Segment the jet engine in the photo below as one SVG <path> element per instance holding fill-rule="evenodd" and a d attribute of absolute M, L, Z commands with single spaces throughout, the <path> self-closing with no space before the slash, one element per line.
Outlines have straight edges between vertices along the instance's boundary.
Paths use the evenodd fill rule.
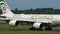
<path fill-rule="evenodd" d="M 42 29 L 43 25 L 42 23 L 37 22 L 33 24 L 32 28 L 29 28 L 29 30 L 44 30 Z"/>
<path fill-rule="evenodd" d="M 15 21 L 11 21 L 10 20 L 9 25 L 14 26 L 18 26 L 19 24 L 19 22 L 14 20 Z"/>
<path fill-rule="evenodd" d="M 34 23 L 33 26 L 35 28 L 41 28 L 42 27 L 42 23 Z"/>

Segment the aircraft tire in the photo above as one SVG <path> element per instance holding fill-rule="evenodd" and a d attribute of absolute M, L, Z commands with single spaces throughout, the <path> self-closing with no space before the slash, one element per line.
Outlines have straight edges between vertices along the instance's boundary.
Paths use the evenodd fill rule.
<path fill-rule="evenodd" d="M 31 27 L 33 28 L 29 28 L 29 30 L 35 30 L 35 28 Z"/>
<path fill-rule="evenodd" d="M 45 30 L 52 30 L 52 28 L 45 28 Z"/>
<path fill-rule="evenodd" d="M 36 29 L 39 30 L 44 30 L 42 28 L 38 28 L 40 29 Z"/>

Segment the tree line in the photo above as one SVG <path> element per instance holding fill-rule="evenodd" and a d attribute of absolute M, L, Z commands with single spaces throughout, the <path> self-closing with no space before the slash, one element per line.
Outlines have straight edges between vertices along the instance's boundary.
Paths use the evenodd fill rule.
<path fill-rule="evenodd" d="M 18 10 L 16 7 L 14 10 L 10 10 L 14 13 L 17 14 L 25 13 L 23 14 L 60 14 L 60 9 L 56 9 L 50 8 L 40 8 L 32 9 L 34 8 L 23 10 Z M 2 14 L 2 10 L 0 8 L 0 14 Z"/>

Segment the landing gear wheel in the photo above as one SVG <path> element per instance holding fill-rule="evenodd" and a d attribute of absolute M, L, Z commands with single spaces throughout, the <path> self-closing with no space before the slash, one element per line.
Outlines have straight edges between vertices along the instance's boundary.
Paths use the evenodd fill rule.
<path fill-rule="evenodd" d="M 44 30 L 41 28 L 39 29 L 37 30 Z"/>
<path fill-rule="evenodd" d="M 52 30 L 52 28 L 45 28 L 45 30 Z"/>
<path fill-rule="evenodd" d="M 41 28 L 37 29 L 39 28 L 29 28 L 29 30 L 44 30 Z"/>
<path fill-rule="evenodd" d="M 35 30 L 35 28 L 31 27 L 33 28 L 29 28 L 29 30 Z"/>

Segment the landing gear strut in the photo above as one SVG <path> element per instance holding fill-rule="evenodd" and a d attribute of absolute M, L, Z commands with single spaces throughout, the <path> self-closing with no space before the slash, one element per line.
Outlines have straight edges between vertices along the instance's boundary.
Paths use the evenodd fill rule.
<path fill-rule="evenodd" d="M 52 28 L 51 27 L 47 27 L 47 28 L 44 29 L 46 30 L 52 30 Z"/>
<path fill-rule="evenodd" d="M 29 28 L 29 30 L 44 30 L 41 28 L 35 28 L 31 27 L 33 28 Z"/>
<path fill-rule="evenodd" d="M 31 30 L 43 30 L 43 28 L 38 28 L 40 29 L 36 28 L 32 28 L 34 27 L 28 29 Z M 46 27 L 45 30 L 49 30 L 48 31 L 53 29 L 50 27 Z"/>

